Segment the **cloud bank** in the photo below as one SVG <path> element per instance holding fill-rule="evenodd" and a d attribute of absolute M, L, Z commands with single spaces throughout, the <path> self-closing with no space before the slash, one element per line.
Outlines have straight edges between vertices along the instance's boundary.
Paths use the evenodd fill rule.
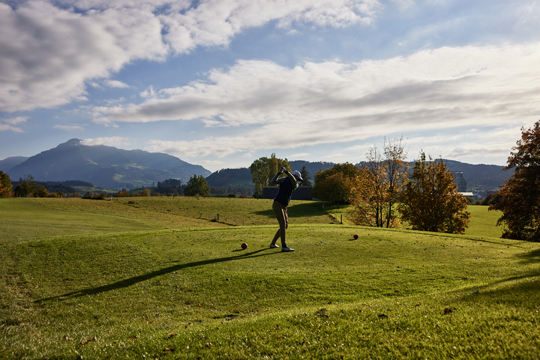
<path fill-rule="evenodd" d="M 198 157 L 219 153 L 222 157 L 233 153 L 286 146 L 290 148 L 341 141 L 345 142 L 394 133 L 464 127 L 511 126 L 535 117 L 540 111 L 540 86 L 537 65 L 540 61 L 540 44 L 520 45 L 449 48 L 421 51 L 410 56 L 348 64 L 338 62 L 306 63 L 292 68 L 283 67 L 269 61 L 239 61 L 231 69 L 211 71 L 207 78 L 185 86 L 154 91 L 139 104 L 94 108 L 95 121 L 99 123 L 174 121 L 203 121 L 207 127 L 239 127 L 239 136 L 210 138 L 194 141 L 163 142 L 156 139 L 149 144 L 149 149 Z M 250 130 L 241 130 L 247 124 Z"/>
<path fill-rule="evenodd" d="M 128 138 L 118 136 L 115 136 L 111 137 L 102 137 L 90 139 L 85 139 L 80 142 L 84 145 L 90 146 L 103 145 L 118 147 L 119 146 L 126 146 L 130 145 L 130 142 Z"/>
<path fill-rule="evenodd" d="M 32 0 L 18 2 L 13 7 L 0 1 L 0 83 L 0 111 L 9 112 L 48 108 L 86 99 L 86 83 L 94 79 L 107 78 L 132 61 L 143 59 L 160 61 L 173 54 L 186 54 L 198 47 L 226 46 L 236 34 L 245 29 L 276 21 L 278 26 L 287 27 L 294 23 L 308 23 L 317 26 L 341 27 L 356 23 L 369 24 L 379 5 L 378 0 L 201 0 L 195 8 L 189 1 L 155 0 L 139 1 L 129 0 L 115 1 L 101 0 L 59 1 Z M 109 82 L 107 86 L 126 87 L 121 82 Z"/>

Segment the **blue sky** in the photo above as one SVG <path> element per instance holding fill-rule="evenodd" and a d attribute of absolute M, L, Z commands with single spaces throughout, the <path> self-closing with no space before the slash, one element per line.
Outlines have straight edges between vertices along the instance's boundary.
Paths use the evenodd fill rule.
<path fill-rule="evenodd" d="M 249 166 L 254 159 L 276 153 L 277 157 L 298 160 L 356 163 L 365 159 L 366 150 L 387 140 L 403 137 L 411 161 L 423 150 L 430 155 L 464 162 L 504 165 L 522 127 L 531 127 L 540 117 L 540 2 L 536 0 L 215 0 L 150 0 L 66 0 L 50 1 L 0 0 L 0 160 L 10 156 L 31 156 L 76 137 L 91 145 L 105 144 L 125 149 L 138 149 L 167 153 L 211 170 Z"/>

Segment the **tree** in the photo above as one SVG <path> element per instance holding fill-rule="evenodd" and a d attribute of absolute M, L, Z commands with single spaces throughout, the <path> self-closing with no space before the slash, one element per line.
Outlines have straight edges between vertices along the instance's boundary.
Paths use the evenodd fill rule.
<path fill-rule="evenodd" d="M 124 188 L 115 195 L 118 197 L 127 197 L 131 196 L 131 193 L 130 193 Z"/>
<path fill-rule="evenodd" d="M 291 171 L 290 164 L 287 159 L 280 159 L 276 157 L 275 153 L 272 153 L 270 158 L 262 157 L 256 160 L 251 164 L 250 169 L 252 179 L 255 184 L 255 197 L 259 197 L 262 196 L 262 186 L 268 186 L 270 181 L 278 171 L 279 168 L 284 167 L 289 171 Z"/>
<path fill-rule="evenodd" d="M 7 197 L 11 196 L 12 186 L 11 181 L 9 175 L 5 173 L 2 171 L 0 171 L 0 197 Z"/>
<path fill-rule="evenodd" d="M 351 220 L 358 225 L 382 227 L 399 227 L 400 220 L 396 215 L 395 205 L 398 201 L 399 196 L 408 180 L 408 165 L 405 161 L 406 153 L 401 139 L 384 142 L 384 155 L 375 146 L 369 149 L 366 155 L 367 161 L 362 166 L 360 175 L 356 177 L 351 193 L 350 201 L 353 206 L 349 212 Z"/>
<path fill-rule="evenodd" d="M 207 183 L 205 178 L 201 175 L 193 175 L 189 180 L 184 190 L 184 195 L 189 196 L 196 196 L 194 195 L 206 196 L 210 193 L 210 189 Z"/>
<path fill-rule="evenodd" d="M 453 182 L 455 177 L 446 167 L 442 159 L 433 161 L 430 156 L 428 163 L 425 153 L 421 151 L 420 160 L 416 160 L 410 179 L 400 197 L 401 202 L 398 207 L 402 217 L 402 221 L 407 222 L 411 225 L 413 230 L 453 233 L 463 234 L 470 221 L 470 213 L 466 211 L 467 201 L 465 197 L 457 192 L 457 185 Z"/>
<path fill-rule="evenodd" d="M 354 184 L 353 180 L 360 174 L 360 169 L 355 165 L 348 163 L 344 163 L 340 164 L 336 164 L 331 168 L 325 170 L 321 170 L 316 173 L 314 178 L 315 184 L 312 193 L 313 197 L 317 198 L 324 201 L 332 201 L 338 204 L 348 202 L 351 191 Z"/>
<path fill-rule="evenodd" d="M 303 185 L 301 186 L 311 186 L 310 178 L 310 174 L 306 168 L 307 167 L 303 166 L 300 172 L 303 180 L 301 184 Z"/>
<path fill-rule="evenodd" d="M 49 194 L 48 190 L 43 186 L 41 185 L 39 185 L 35 188 L 34 193 L 34 197 L 47 197 Z"/>
<path fill-rule="evenodd" d="M 497 221 L 498 226 L 504 225 L 503 238 L 517 239 L 533 241 L 540 241 L 540 121 L 537 121 L 531 129 L 522 128 L 521 138 L 512 149 L 504 172 L 514 168 L 514 173 L 498 192 L 498 201 L 491 204 L 488 210 L 499 210 L 504 213 Z"/>
<path fill-rule="evenodd" d="M 149 189 L 144 189 L 140 194 L 140 196 L 149 197 L 151 194 Z"/>
<path fill-rule="evenodd" d="M 36 189 L 37 185 L 32 175 L 27 175 L 24 179 L 20 178 L 19 180 L 19 184 L 17 186 L 14 190 L 14 195 L 17 197 L 25 197 L 29 195 Z"/>

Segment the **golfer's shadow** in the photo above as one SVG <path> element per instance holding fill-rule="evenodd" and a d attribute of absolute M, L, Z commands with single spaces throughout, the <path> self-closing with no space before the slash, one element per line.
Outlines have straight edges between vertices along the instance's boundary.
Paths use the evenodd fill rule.
<path fill-rule="evenodd" d="M 219 263 L 222 262 L 248 259 L 276 254 L 281 252 L 275 252 L 260 254 L 258 253 L 265 252 L 271 249 L 263 249 L 260 250 L 249 252 L 238 255 L 221 258 L 200 261 L 184 264 L 176 265 L 142 275 L 123 280 L 107 285 L 94 288 L 90 288 L 48 298 L 37 300 L 34 302 L 39 303 L 53 300 L 57 300 L 61 301 L 88 295 L 94 295 L 131 286 L 138 283 L 149 280 L 156 277 L 187 268 Z M 244 252 L 246 250 L 234 250 Z"/>

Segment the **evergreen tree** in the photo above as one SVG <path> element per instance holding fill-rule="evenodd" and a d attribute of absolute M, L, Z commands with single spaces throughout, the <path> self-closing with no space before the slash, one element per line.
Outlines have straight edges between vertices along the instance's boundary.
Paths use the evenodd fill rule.
<path fill-rule="evenodd" d="M 303 166 L 300 172 L 303 180 L 301 184 L 303 185 L 301 186 L 311 186 L 310 178 L 310 174 L 306 168 L 307 167 Z"/>

